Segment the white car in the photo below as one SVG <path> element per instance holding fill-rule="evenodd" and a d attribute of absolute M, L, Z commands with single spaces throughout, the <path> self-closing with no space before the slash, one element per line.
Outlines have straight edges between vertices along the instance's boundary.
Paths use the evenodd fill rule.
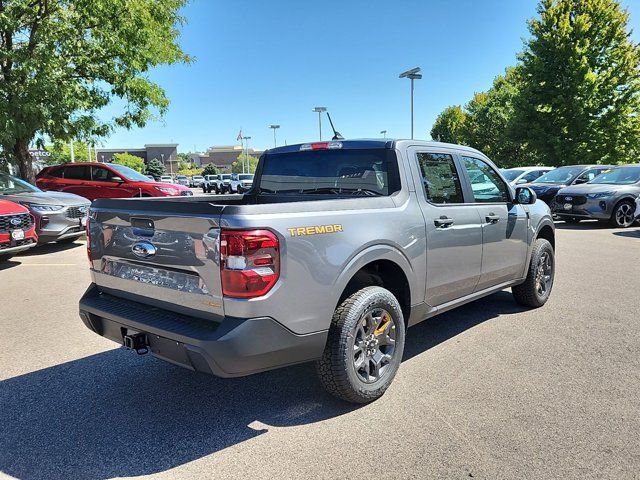
<path fill-rule="evenodd" d="M 204 182 L 204 177 L 200 175 L 194 175 L 191 180 L 191 186 L 195 188 L 197 188 L 201 187 L 203 182 Z"/>
<path fill-rule="evenodd" d="M 204 193 L 219 193 L 219 175 L 205 175 L 201 184 L 201 188 L 202 188 Z"/>
<path fill-rule="evenodd" d="M 173 183 L 173 180 L 171 176 L 169 175 L 164 175 L 160 177 L 160 182 L 167 183 Z"/>
<path fill-rule="evenodd" d="M 636 206 L 635 211 L 636 219 L 639 223 L 640 221 L 640 195 L 638 195 L 638 197 L 636 199 Z"/>
<path fill-rule="evenodd" d="M 532 182 L 532 181 L 554 169 L 553 167 L 539 166 L 535 166 L 531 167 L 519 167 L 507 169 L 502 169 L 501 171 L 503 175 L 513 186 Z"/>
<path fill-rule="evenodd" d="M 251 188 L 253 182 L 254 174 L 232 174 L 230 184 L 230 193 L 243 193 L 247 191 Z"/>

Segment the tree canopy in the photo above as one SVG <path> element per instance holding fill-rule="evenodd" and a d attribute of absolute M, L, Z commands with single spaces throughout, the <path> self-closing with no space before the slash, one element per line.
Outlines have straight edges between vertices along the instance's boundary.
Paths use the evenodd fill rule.
<path fill-rule="evenodd" d="M 258 159 L 251 155 L 247 155 L 242 153 L 238 156 L 236 161 L 232 163 L 231 169 L 233 173 L 251 173 L 255 173 L 256 167 L 257 169 Z M 243 162 L 244 164 L 244 172 L 243 171 Z M 246 169 L 248 165 L 248 170 Z"/>
<path fill-rule="evenodd" d="M 178 12 L 187 0 L 10 0 L 0 1 L 0 99 L 0 145 L 9 159 L 17 162 L 22 176 L 29 180 L 34 180 L 28 148 L 35 139 L 42 145 L 45 140 L 66 141 L 75 138 L 94 138 L 106 135 L 115 127 L 144 126 L 154 114 L 164 114 L 169 102 L 162 88 L 149 79 L 149 70 L 156 66 L 191 61 L 178 45 L 179 27 L 183 21 Z M 105 121 L 98 113 L 116 97 L 123 105 L 122 112 Z"/>
<path fill-rule="evenodd" d="M 631 41 L 628 25 L 629 14 L 614 0 L 541 0 L 538 7 L 539 16 L 529 22 L 531 38 L 526 41 L 517 65 L 496 78 L 488 91 L 477 93 L 461 110 L 456 106 L 445 109 L 437 119 L 432 130 L 432 137 L 452 138 L 454 142 L 469 145 L 484 152 L 501 167 L 542 164 L 557 166 L 571 164 L 636 162 L 640 149 L 640 47 Z"/>
<path fill-rule="evenodd" d="M 164 175 L 166 170 L 164 164 L 159 160 L 155 158 L 151 159 L 146 166 L 146 173 L 152 176 L 157 180 L 163 175 Z"/>
<path fill-rule="evenodd" d="M 631 40 L 628 25 L 629 14 L 614 0 L 541 0 L 538 9 L 539 17 L 528 22 L 531 35 L 520 57 L 523 82 L 518 104 L 518 121 L 533 149 L 544 161 L 557 165 L 580 163 L 611 163 L 632 161 L 639 152 L 640 139 L 640 48 Z"/>
<path fill-rule="evenodd" d="M 112 163 L 123 165 L 133 169 L 139 172 L 144 174 L 146 172 L 146 168 L 145 163 L 143 159 L 134 155 L 127 153 L 115 153 L 112 159 Z"/>
<path fill-rule="evenodd" d="M 446 108 L 437 118 L 430 132 L 432 139 L 437 141 L 456 144 L 464 143 L 466 139 L 464 133 L 465 123 L 467 115 L 459 105 L 455 105 Z"/>
<path fill-rule="evenodd" d="M 214 164 L 210 163 L 205 166 L 205 167 L 202 172 L 202 175 L 214 175 L 218 174 L 218 170 Z"/>

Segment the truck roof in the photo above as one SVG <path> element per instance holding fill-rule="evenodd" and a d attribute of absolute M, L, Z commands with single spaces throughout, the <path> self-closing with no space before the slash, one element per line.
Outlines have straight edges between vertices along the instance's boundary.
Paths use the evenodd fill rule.
<path fill-rule="evenodd" d="M 462 150 L 475 153 L 481 153 L 476 149 L 466 146 L 440 142 L 420 140 L 402 139 L 353 139 L 349 140 L 338 140 L 342 145 L 341 149 L 373 149 L 377 148 L 384 149 L 404 148 L 412 146 L 419 146 L 435 148 L 442 148 Z M 325 141 L 315 141 L 296 144 L 273 148 L 266 150 L 265 153 L 270 154 L 292 153 L 301 151 L 301 147 L 305 145 L 321 143 L 330 143 L 335 141 L 329 140 Z"/>

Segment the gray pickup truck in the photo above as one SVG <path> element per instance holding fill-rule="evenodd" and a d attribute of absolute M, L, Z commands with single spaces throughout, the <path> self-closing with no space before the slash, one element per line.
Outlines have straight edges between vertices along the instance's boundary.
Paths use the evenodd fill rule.
<path fill-rule="evenodd" d="M 99 199 L 92 204 L 88 226 L 88 248 L 93 282 L 80 301 L 80 316 L 88 329 L 140 353 L 152 352 L 155 356 L 186 368 L 227 378 L 314 360 L 322 383 L 329 392 L 347 401 L 365 403 L 380 397 L 393 380 L 402 358 L 407 328 L 435 315 L 510 286 L 518 304 L 540 308 L 548 299 L 554 280 L 554 227 L 548 206 L 527 187 L 513 189 L 489 159 L 475 149 L 447 144 L 408 140 L 351 140 L 293 145 L 269 150 L 261 156 L 251 190 L 241 197 L 191 197 L 152 199 Z"/>

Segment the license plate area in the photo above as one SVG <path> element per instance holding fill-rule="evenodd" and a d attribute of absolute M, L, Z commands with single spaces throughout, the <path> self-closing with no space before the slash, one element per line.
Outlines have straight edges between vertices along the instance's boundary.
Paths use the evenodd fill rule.
<path fill-rule="evenodd" d="M 188 273 L 175 270 L 171 270 L 143 265 L 104 259 L 102 273 L 104 273 L 118 278 L 135 281 L 141 283 L 191 293 L 206 295 L 210 294 L 202 279 L 196 274 Z"/>
<path fill-rule="evenodd" d="M 18 230 L 13 230 L 11 233 L 11 239 L 17 241 L 24 240 L 25 236 L 25 234 L 23 230 L 21 229 L 16 229 Z"/>

